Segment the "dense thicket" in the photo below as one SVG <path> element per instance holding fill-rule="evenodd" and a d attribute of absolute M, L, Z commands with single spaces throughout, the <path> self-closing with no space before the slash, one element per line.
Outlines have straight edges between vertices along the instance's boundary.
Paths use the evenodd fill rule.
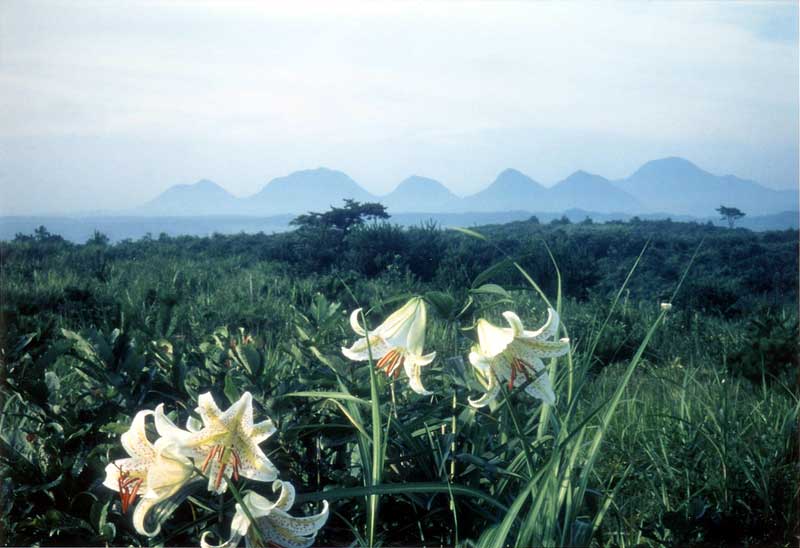
<path fill-rule="evenodd" d="M 100 544 L 141 542 L 113 504 L 113 494 L 100 486 L 108 453 L 118 452 L 118 437 L 136 410 L 163 402 L 188 402 L 205 388 L 227 398 L 244 389 L 253 391 L 262 412 L 291 427 L 280 433 L 278 461 L 283 471 L 310 492 L 330 486 L 358 485 L 345 445 L 353 434 L 334 409 L 283 396 L 293 391 L 332 386 L 330 372 L 319 359 L 341 360 L 339 348 L 352 339 L 345 314 L 359 303 L 373 306 L 378 317 L 392 310 L 399 295 L 424 294 L 430 303 L 429 344 L 441 354 L 432 369 L 453 374 L 475 336 L 455 329 L 452 320 L 466 302 L 475 302 L 465 317 L 472 318 L 481 302 L 490 315 L 514 307 L 527 323 L 542 319 L 542 306 L 511 261 L 516 260 L 550 296 L 559 294 L 553 260 L 562 272 L 563 317 L 571 336 L 577 368 L 585 367 L 593 380 L 580 394 L 579 416 L 608 403 L 625 364 L 632 360 L 659 312 L 659 302 L 670 298 L 690 265 L 670 314 L 651 339 L 634 382 L 610 428 L 592 485 L 596 492 L 609 492 L 627 465 L 633 468 L 596 541 L 612 545 L 644 543 L 680 545 L 787 539 L 796 517 L 796 394 L 792 393 L 798 366 L 797 313 L 798 231 L 756 233 L 672 222 L 543 224 L 533 221 L 479 228 L 489 242 L 432 226 L 404 229 L 385 223 L 340 228 L 315 222 L 285 234 L 142 239 L 112 245 L 99 233 L 84 245 L 74 245 L 44 230 L 0 244 L 2 271 L 0 302 L 0 387 L 7 402 L 0 444 L 0 514 L 7 522 L 6 543 Z M 505 484 L 492 494 L 509 506 L 521 487 L 504 469 L 520 455 L 520 439 L 483 418 L 463 412 L 458 416 L 458 454 L 449 454 L 446 440 L 437 454 L 395 435 L 388 456 L 413 454 L 411 464 L 387 470 L 388 481 L 447 481 L 451 465 L 458 470 L 458 482 L 480 489 Z M 452 544 L 455 538 L 476 538 L 501 517 L 474 501 L 459 502 L 460 529 L 452 527 L 446 496 L 384 497 L 381 520 L 386 540 L 419 545 L 423 528 L 426 542 Z M 431 424 L 450 423 L 451 399 L 412 400 L 401 393 L 401 424 L 424 434 Z M 321 540 L 338 544 L 354 538 L 346 523 L 361 520 L 362 498 L 340 504 Z M 169 542 L 196 543 L 191 531 L 171 529 Z M 643 249 L 640 262 L 606 323 L 616 295 Z M 430 389 L 443 393 L 469 388 L 431 381 Z M 473 291 L 485 283 L 500 284 L 510 293 Z M 246 345 L 249 358 L 240 363 L 231 351 Z M 549 445 L 535 446 L 533 458 L 548 458 Z M 531 403 L 516 401 L 516 411 L 526 417 Z"/>
<path fill-rule="evenodd" d="M 404 229 L 386 222 L 352 226 L 351 231 L 323 224 L 277 235 L 252 234 L 147 238 L 136 241 L 126 241 L 110 246 L 100 233 L 83 245 L 75 245 L 47 233 L 0 244 L 0 261 L 29 275 L 46 264 L 56 264 L 84 279 L 104 279 L 116 265 L 156 258 L 233 259 L 242 267 L 266 261 L 280 265 L 287 273 L 297 276 L 332 273 L 371 278 L 393 272 L 408 273 L 419 281 L 447 290 L 468 287 L 487 267 L 496 266 L 491 276 L 496 283 L 519 285 L 519 280 L 511 267 L 497 264 L 508 256 L 519 262 L 535 279 L 543 281 L 545 291 L 554 292 L 550 251 L 562 272 L 564 295 L 580 300 L 612 294 L 622 284 L 633 260 L 648 246 L 638 270 L 629 287 L 631 298 L 666 299 L 695 252 L 691 273 L 679 298 L 681 304 L 706 313 L 733 316 L 752 310 L 752 306 L 781 305 L 797 301 L 798 232 L 793 230 L 755 233 L 744 229 L 732 230 L 705 225 L 664 221 L 635 221 L 630 223 L 572 224 L 560 220 L 543 226 L 534 220 L 480 228 L 493 245 L 432 225 Z"/>

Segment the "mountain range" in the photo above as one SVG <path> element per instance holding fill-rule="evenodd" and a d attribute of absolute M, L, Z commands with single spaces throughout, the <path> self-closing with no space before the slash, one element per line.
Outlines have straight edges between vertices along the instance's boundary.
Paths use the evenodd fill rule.
<path fill-rule="evenodd" d="M 465 197 L 458 197 L 439 181 L 419 176 L 412 176 L 402 181 L 391 193 L 381 196 L 371 194 L 345 173 L 325 168 L 299 171 L 271 180 L 255 195 L 238 199 L 216 183 L 205 180 L 189 185 L 175 185 L 130 213 L 151 216 L 258 215 L 300 214 L 309 211 L 323 211 L 347 198 L 359 201 L 382 202 L 390 213 L 450 213 L 515 211 L 558 212 L 574 209 L 605 213 L 647 214 L 662 213 L 708 217 L 721 205 L 739 208 L 749 215 L 765 215 L 797 210 L 800 197 L 797 190 L 775 190 L 732 175 L 714 175 L 681 158 L 671 157 L 648 162 L 625 179 L 612 180 L 579 170 L 548 188 L 516 169 L 505 169 L 483 190 Z"/>

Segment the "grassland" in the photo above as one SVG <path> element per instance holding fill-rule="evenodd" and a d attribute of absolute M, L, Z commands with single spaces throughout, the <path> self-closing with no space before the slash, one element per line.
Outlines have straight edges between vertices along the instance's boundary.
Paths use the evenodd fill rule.
<path fill-rule="evenodd" d="M 85 245 L 71 245 L 46 232 L 2 244 L 2 414 L 0 464 L 5 544 L 141 544 L 196 545 L 205 529 L 224 540 L 235 499 L 197 495 L 175 511 L 154 540 L 136 535 L 115 494 L 101 485 L 107 462 L 122 455 L 119 440 L 136 411 L 164 403 L 182 423 L 200 392 L 211 390 L 219 403 L 236 400 L 245 389 L 254 395 L 257 417 L 272 417 L 279 432 L 263 445 L 271 460 L 298 489 L 298 499 L 310 513 L 323 497 L 331 502 L 332 515 L 316 542 L 322 545 L 600 546 L 789 545 L 798 531 L 797 231 L 757 233 L 670 222 L 637 222 L 607 225 L 522 222 L 476 229 L 486 240 L 429 226 L 406 230 L 386 224 L 339 230 L 321 226 L 285 234 L 146 239 L 109 246 L 99 234 Z M 553 407 L 506 389 L 492 408 L 474 409 L 466 401 L 480 392 L 466 355 L 475 342 L 474 321 L 515 309 L 526 325 L 541 325 L 547 309 L 546 297 L 559 312 L 573 352 L 549 364 L 558 400 Z M 424 372 L 428 398 L 343 357 L 339 349 L 353 341 L 346 314 L 361 305 L 374 325 L 413 294 L 428 301 L 427 345 L 438 357 Z"/>

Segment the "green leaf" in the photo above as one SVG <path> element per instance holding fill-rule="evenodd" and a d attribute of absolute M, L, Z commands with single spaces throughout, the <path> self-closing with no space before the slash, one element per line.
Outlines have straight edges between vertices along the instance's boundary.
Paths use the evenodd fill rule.
<path fill-rule="evenodd" d="M 364 405 L 369 406 L 370 402 L 347 393 L 341 392 L 315 391 L 302 391 L 290 393 L 280 397 L 303 397 L 322 398 L 338 400 L 352 401 Z"/>
<path fill-rule="evenodd" d="M 229 400 L 232 404 L 239 400 L 241 396 L 241 392 L 236 384 L 233 379 L 233 375 L 230 371 L 226 376 L 223 390 L 225 395 Z"/>
<path fill-rule="evenodd" d="M 17 344 L 14 349 L 14 353 L 18 354 L 29 345 L 32 340 L 39 334 L 35 332 L 34 332 L 23 335 L 19 338 Z"/>
<path fill-rule="evenodd" d="M 90 523 L 94 526 L 96 530 L 102 534 L 102 532 L 107 522 L 107 515 L 111 500 L 110 499 L 103 501 L 99 500 L 94 502 L 90 510 Z"/>
<path fill-rule="evenodd" d="M 459 484 L 453 484 L 429 482 L 409 482 L 400 484 L 381 484 L 370 486 L 347 488 L 336 488 L 314 493 L 298 494 L 296 499 L 298 503 L 311 501 L 347 499 L 376 494 L 387 495 L 399 495 L 413 493 L 442 493 L 447 494 L 451 492 L 456 495 L 474 498 L 485 502 L 501 512 L 507 512 L 509 508 L 483 491 Z"/>
<path fill-rule="evenodd" d="M 472 287 L 477 287 L 486 282 L 496 275 L 501 273 L 513 266 L 513 262 L 510 258 L 506 257 L 478 274 L 472 282 Z"/>
<path fill-rule="evenodd" d="M 469 290 L 471 294 L 486 295 L 493 295 L 498 296 L 504 299 L 512 300 L 511 295 L 504 289 L 500 286 L 495 284 L 485 284 L 477 288 Z"/>
<path fill-rule="evenodd" d="M 454 314 L 456 306 L 456 301 L 450 294 L 439 291 L 430 291 L 424 294 L 425 300 L 428 301 L 440 316 L 447 319 L 451 318 Z"/>
<path fill-rule="evenodd" d="M 450 227 L 449 230 L 453 230 L 464 234 L 471 237 L 486 241 L 488 239 L 479 233 L 472 230 L 461 227 Z"/>

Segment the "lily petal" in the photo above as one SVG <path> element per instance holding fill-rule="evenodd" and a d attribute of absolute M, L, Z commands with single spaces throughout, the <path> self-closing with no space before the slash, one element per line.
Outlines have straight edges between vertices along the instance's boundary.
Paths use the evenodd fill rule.
<path fill-rule="evenodd" d="M 409 387 L 415 392 L 421 395 L 430 395 L 434 393 L 426 390 L 422 384 L 421 377 L 421 369 L 420 365 L 416 364 L 410 359 L 406 359 L 404 362 L 404 369 L 409 380 Z"/>
<path fill-rule="evenodd" d="M 150 537 L 156 536 L 160 532 L 162 523 L 166 521 L 182 502 L 202 486 L 201 478 L 197 476 L 192 480 L 187 482 L 181 486 L 179 490 L 168 497 L 163 498 L 141 498 L 137 504 L 133 514 L 132 520 L 134 527 L 139 534 Z"/>
<path fill-rule="evenodd" d="M 147 472 L 147 489 L 143 496 L 145 498 L 164 499 L 171 496 L 180 490 L 183 485 L 194 475 L 194 465 L 190 460 L 179 452 L 179 448 L 171 439 L 161 438 L 156 443 L 157 456 Z"/>
<path fill-rule="evenodd" d="M 271 419 L 267 419 L 252 426 L 252 438 L 255 443 L 260 443 L 268 438 L 276 431 L 276 427 Z"/>
<path fill-rule="evenodd" d="M 256 535 L 252 531 L 252 527 L 256 528 L 261 539 L 267 544 L 288 548 L 306 548 L 312 545 L 317 533 L 327 521 L 329 510 L 328 501 L 323 501 L 323 510 L 316 515 L 297 517 L 291 516 L 288 512 L 294 501 L 294 488 L 289 483 L 276 480 L 273 484 L 273 491 L 281 490 L 277 500 L 273 502 L 252 491 L 246 493 L 242 500 L 254 521 L 250 522 L 240 504 L 236 504 L 236 511 L 231 526 L 231 539 L 217 547 L 208 544 L 205 533 L 201 539 L 201 548 L 232 548 L 237 545 L 242 536 L 246 536 L 247 546 L 254 545 Z"/>
<path fill-rule="evenodd" d="M 409 355 L 406 357 L 406 361 L 410 361 L 419 366 L 426 366 L 430 364 L 434 360 L 436 356 L 436 351 L 423 355 Z"/>
<path fill-rule="evenodd" d="M 510 326 L 513 331 L 514 336 L 518 337 L 524 334 L 524 328 L 522 323 L 518 315 L 512 311 L 507 311 L 502 314 Z"/>
<path fill-rule="evenodd" d="M 469 404 L 473 407 L 478 408 L 484 407 L 496 399 L 500 389 L 500 386 L 493 374 L 490 374 L 488 378 L 488 386 L 485 394 L 476 400 L 469 398 L 468 399 Z"/>
<path fill-rule="evenodd" d="M 570 349 L 570 340 L 565 338 L 558 341 L 546 341 L 533 338 L 527 339 L 517 339 L 513 343 L 519 353 L 526 356 L 530 355 L 537 358 L 549 358 L 561 356 L 567 354 Z"/>
<path fill-rule="evenodd" d="M 373 361 L 381 358 L 391 351 L 392 347 L 383 339 L 376 335 L 371 334 L 368 345 L 367 338 L 361 338 L 355 341 L 350 348 L 341 347 L 342 353 L 348 358 L 354 361 L 368 361 L 370 358 L 370 350 Z"/>
<path fill-rule="evenodd" d="M 552 308 L 548 308 L 548 318 L 543 326 L 537 330 L 533 331 L 524 331 L 520 336 L 523 338 L 532 338 L 545 340 L 553 338 L 557 335 L 559 324 L 559 317 L 556 311 Z"/>
<path fill-rule="evenodd" d="M 154 414 L 152 410 L 139 411 L 135 416 L 129 430 L 122 434 L 121 439 L 121 443 L 123 447 L 130 456 L 148 460 L 152 460 L 156 454 L 152 444 L 147 438 L 145 420 L 147 416 Z"/>
<path fill-rule="evenodd" d="M 195 433 L 200 431 L 203 426 L 202 422 L 193 416 L 188 416 L 186 423 L 186 429 L 188 432 Z"/>
<path fill-rule="evenodd" d="M 248 448 L 244 445 L 235 446 L 240 457 L 239 474 L 248 478 L 259 481 L 272 481 L 276 479 L 278 475 L 278 470 L 264 453 L 257 445 L 253 445 Z"/>
<path fill-rule="evenodd" d="M 159 404 L 156 408 L 154 415 L 156 429 L 159 435 L 165 438 L 169 438 L 179 443 L 188 439 L 193 433 L 181 429 L 175 425 L 173 421 L 166 416 L 163 404 Z"/>
<path fill-rule="evenodd" d="M 362 308 L 356 308 L 350 315 L 349 319 L 351 327 L 356 334 L 361 337 L 366 337 L 366 331 L 364 327 L 360 324 L 360 319 L 362 311 Z"/>
<path fill-rule="evenodd" d="M 110 489 L 119 492 L 119 482 L 121 471 L 130 475 L 144 478 L 147 474 L 147 470 L 150 465 L 150 461 L 138 458 L 125 458 L 116 460 L 106 466 L 105 469 L 106 476 L 104 480 L 103 485 Z"/>
<path fill-rule="evenodd" d="M 492 360 L 480 352 L 480 348 L 474 345 L 468 357 L 469 361 L 474 368 L 481 374 L 483 378 L 489 378 L 491 375 L 491 364 Z"/>
<path fill-rule="evenodd" d="M 477 331 L 481 353 L 488 357 L 494 357 L 503 352 L 514 339 L 514 333 L 512 329 L 499 328 L 483 319 L 479 319 L 477 326 Z"/>
<path fill-rule="evenodd" d="M 206 393 L 200 394 L 198 398 L 198 404 L 195 410 L 201 416 L 203 423 L 207 425 L 211 422 L 221 420 L 222 416 L 222 412 L 217 405 L 211 393 L 207 391 Z"/>
<path fill-rule="evenodd" d="M 405 339 L 401 345 L 406 349 L 409 354 L 420 355 L 423 351 L 424 347 L 427 316 L 426 311 L 426 306 L 423 300 L 418 298 L 417 304 L 413 318 L 410 322 Z"/>
<path fill-rule="evenodd" d="M 408 339 L 408 333 L 420 313 L 421 298 L 417 297 L 411 299 L 402 307 L 391 314 L 375 331 L 382 337 L 386 339 L 393 339 L 397 344 L 393 345 L 404 347 Z"/>
<path fill-rule="evenodd" d="M 525 387 L 525 392 L 533 397 L 541 400 L 549 405 L 555 405 L 556 401 L 555 394 L 552 387 L 552 383 L 549 375 L 545 370 L 536 377 L 537 378 Z"/>

